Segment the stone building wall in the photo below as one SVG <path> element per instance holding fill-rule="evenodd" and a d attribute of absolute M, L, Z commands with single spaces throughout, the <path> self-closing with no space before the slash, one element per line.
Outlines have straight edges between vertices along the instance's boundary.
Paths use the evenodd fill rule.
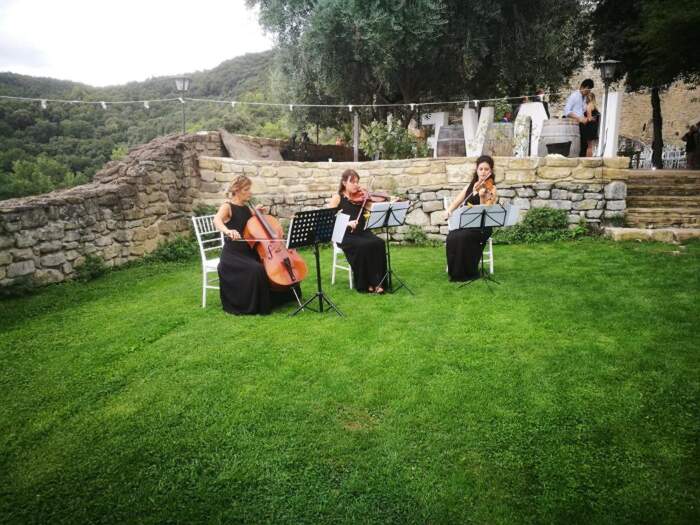
<path fill-rule="evenodd" d="M 245 174 L 253 180 L 253 192 L 260 203 L 271 207 L 271 213 L 281 218 L 289 218 L 296 212 L 323 206 L 337 189 L 341 173 L 348 168 L 354 168 L 365 183 L 374 176 L 374 189 L 384 189 L 406 197 L 413 201 L 407 220 L 409 226 L 395 230 L 394 239 L 401 240 L 411 226 L 421 228 L 430 239 L 443 240 L 447 233 L 443 199 L 455 197 L 471 178 L 475 168 L 475 158 L 418 159 L 353 163 L 312 163 L 244 161 L 229 159 L 202 157 L 200 161 L 201 184 L 199 197 L 202 203 L 217 205 L 223 202 L 228 185 L 238 175 Z M 596 159 L 572 159 L 550 156 L 545 158 L 519 159 L 499 156 L 495 160 L 496 181 L 501 202 L 520 205 L 523 214 L 532 207 L 547 207 L 567 210 L 571 224 L 582 220 L 594 224 L 623 215 L 625 209 L 627 168 L 630 161 L 626 158 Z"/>
<path fill-rule="evenodd" d="M 99 256 L 109 266 L 118 265 L 140 257 L 156 248 L 159 242 L 173 235 L 188 232 L 191 216 L 200 185 L 198 155 L 222 155 L 219 134 L 207 134 L 163 137 L 132 150 L 124 160 L 110 162 L 98 173 L 90 184 L 38 196 L 0 201 L 0 286 L 9 286 L 21 277 L 30 277 L 37 283 L 59 282 L 72 275 L 88 254 Z"/>

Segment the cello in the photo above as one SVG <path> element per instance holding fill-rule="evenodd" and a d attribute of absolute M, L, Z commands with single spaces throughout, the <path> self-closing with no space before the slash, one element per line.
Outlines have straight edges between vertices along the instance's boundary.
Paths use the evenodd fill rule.
<path fill-rule="evenodd" d="M 284 290 L 299 283 L 306 278 L 308 271 L 306 263 L 294 249 L 287 249 L 283 239 L 283 230 L 278 220 L 272 216 L 264 214 L 249 204 L 247 205 L 253 215 L 248 219 L 242 236 L 248 243 L 250 247 L 256 251 L 264 267 L 272 289 Z"/>

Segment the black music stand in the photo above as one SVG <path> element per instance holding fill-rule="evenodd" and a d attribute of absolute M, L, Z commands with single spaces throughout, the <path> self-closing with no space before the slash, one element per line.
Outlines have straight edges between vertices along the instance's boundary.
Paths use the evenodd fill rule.
<path fill-rule="evenodd" d="M 506 226 L 507 222 L 508 212 L 502 205 L 498 204 L 491 206 L 487 206 L 463 207 L 461 213 L 458 214 L 458 229 L 479 229 L 483 234 L 486 227 L 501 227 Z M 482 242 L 479 277 L 470 280 L 460 286 L 460 288 L 470 284 L 480 279 L 497 284 L 501 284 L 491 276 L 484 268 L 484 259 L 483 255 L 484 245 Z"/>
<path fill-rule="evenodd" d="M 325 208 L 315 210 L 299 212 L 294 215 L 290 224 L 287 242 L 287 248 L 294 248 L 308 246 L 314 246 L 317 277 L 317 292 L 297 308 L 290 316 L 294 315 L 307 308 L 320 313 L 324 312 L 324 301 L 328 306 L 328 311 L 332 309 L 339 315 L 343 317 L 342 313 L 322 290 L 319 251 L 318 244 L 327 242 L 331 240 L 336 218 L 337 208 Z M 309 306 L 317 298 L 319 303 L 319 309 L 316 310 Z"/>
<path fill-rule="evenodd" d="M 374 203 L 372 208 L 365 224 L 365 229 L 369 229 L 384 228 L 385 236 L 387 267 L 387 271 L 381 280 L 379 286 L 386 281 L 388 292 L 393 293 L 404 287 L 412 295 L 413 293 L 403 280 L 400 279 L 392 269 L 390 253 L 390 245 L 388 227 L 402 226 L 405 222 L 407 212 L 410 205 L 410 201 L 393 201 L 395 202 L 378 203 Z M 392 288 L 394 279 L 400 283 L 396 289 Z"/>

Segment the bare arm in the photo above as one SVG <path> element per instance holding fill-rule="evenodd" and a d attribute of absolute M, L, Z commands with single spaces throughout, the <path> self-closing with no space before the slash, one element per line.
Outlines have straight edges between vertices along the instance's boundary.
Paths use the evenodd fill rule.
<path fill-rule="evenodd" d="M 584 116 L 585 117 L 580 117 L 580 116 L 573 112 L 572 112 L 567 115 L 567 117 L 573 119 L 582 124 L 584 124 L 589 120 Z"/>
<path fill-rule="evenodd" d="M 235 230 L 231 230 L 226 227 L 225 223 L 229 221 L 231 217 L 230 211 L 230 207 L 227 203 L 223 203 L 220 207 L 215 216 L 213 220 L 214 226 L 226 236 L 233 240 L 242 238 L 239 232 Z"/>

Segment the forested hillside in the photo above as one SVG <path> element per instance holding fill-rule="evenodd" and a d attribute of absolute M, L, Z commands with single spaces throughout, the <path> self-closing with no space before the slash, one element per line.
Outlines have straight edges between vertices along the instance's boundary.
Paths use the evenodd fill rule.
<path fill-rule="evenodd" d="M 142 104 L 108 105 L 106 110 L 99 105 L 48 103 L 44 110 L 39 102 L 0 100 L 0 199 L 40 193 L 89 181 L 107 160 L 124 155 L 129 147 L 146 142 L 157 136 L 182 131 L 182 108 L 179 102 L 150 102 L 147 110 Z M 230 99 L 254 101 L 273 100 L 284 87 L 274 72 L 274 51 L 250 54 L 224 62 L 214 69 L 190 74 L 192 81 L 187 96 L 194 98 Z M 103 88 L 97 88 L 74 82 L 4 73 L 0 73 L 0 95 L 36 98 L 99 101 L 153 100 L 178 97 L 173 80 L 169 78 L 158 78 Z M 191 102 L 186 104 L 187 132 L 224 127 L 234 132 L 283 138 L 289 135 L 288 110 Z"/>

